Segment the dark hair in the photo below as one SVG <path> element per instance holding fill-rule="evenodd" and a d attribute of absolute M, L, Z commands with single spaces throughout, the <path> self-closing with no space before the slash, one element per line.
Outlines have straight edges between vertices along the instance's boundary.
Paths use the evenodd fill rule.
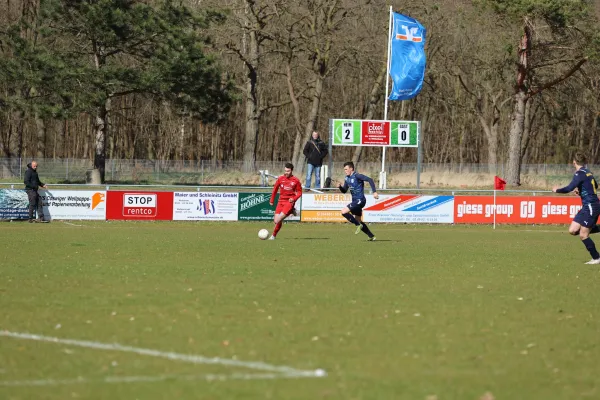
<path fill-rule="evenodd" d="M 285 165 L 285 169 L 286 168 L 293 170 L 294 168 L 293 164 L 289 163 L 286 163 Z"/>
<path fill-rule="evenodd" d="M 345 167 L 348 166 L 352 168 L 354 170 L 355 168 L 354 163 L 350 161 L 351 162 L 346 162 L 342 165 Z"/>
<path fill-rule="evenodd" d="M 577 164 L 581 166 L 585 166 L 587 163 L 587 158 L 585 154 L 578 152 L 574 155 L 573 159 Z"/>

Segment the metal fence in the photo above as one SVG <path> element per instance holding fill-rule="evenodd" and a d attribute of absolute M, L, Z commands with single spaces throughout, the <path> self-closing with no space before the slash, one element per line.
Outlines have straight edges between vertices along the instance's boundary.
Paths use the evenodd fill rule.
<path fill-rule="evenodd" d="M 219 161 L 203 160 L 181 161 L 137 160 L 110 159 L 106 161 L 105 178 L 108 182 L 120 183 L 195 184 L 213 183 L 223 177 L 223 183 L 235 183 L 235 176 L 243 173 L 244 161 Z M 86 159 L 37 159 L 41 178 L 51 183 L 86 183 L 86 173 L 93 167 L 91 161 Z M 464 174 L 470 173 L 489 174 L 491 170 L 502 177 L 507 167 L 503 164 L 494 165 L 491 169 L 489 164 L 460 164 L 422 163 L 420 172 L 446 172 Z M 573 166 L 566 164 L 524 164 L 521 169 L 522 175 L 534 175 L 564 177 L 573 174 Z M 28 160 L 17 158 L 0 158 L 0 179 L 13 182 L 22 181 Z M 254 165 L 255 172 L 246 174 L 258 176 L 260 170 L 267 170 L 271 174 L 278 175 L 283 172 L 283 162 L 257 161 Z M 385 166 L 388 174 L 417 172 L 417 163 L 389 163 Z M 381 169 L 381 162 L 362 162 L 356 167 L 360 172 L 376 177 Z M 333 162 L 331 176 L 341 176 L 343 172 L 343 162 Z M 589 166 L 594 171 L 596 166 Z"/>

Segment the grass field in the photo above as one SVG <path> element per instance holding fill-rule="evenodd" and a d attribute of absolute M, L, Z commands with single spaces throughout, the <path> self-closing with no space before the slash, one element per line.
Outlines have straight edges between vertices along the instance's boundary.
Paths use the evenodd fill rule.
<path fill-rule="evenodd" d="M 348 225 L 286 224 L 276 241 L 259 241 L 255 232 L 271 223 L 212 223 L 56 222 L 49 224 L 4 223 L 0 225 L 0 399 L 489 399 L 557 399 L 600 398 L 600 269 L 582 264 L 590 258 L 578 239 L 565 234 L 566 227 L 499 227 L 395 225 L 372 225 L 379 241 L 367 242 Z M 325 369 L 327 376 L 317 376 L 316 369 Z"/>

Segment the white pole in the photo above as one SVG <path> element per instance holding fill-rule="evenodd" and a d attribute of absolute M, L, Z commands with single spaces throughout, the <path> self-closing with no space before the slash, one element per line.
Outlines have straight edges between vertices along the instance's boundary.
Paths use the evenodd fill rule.
<path fill-rule="evenodd" d="M 390 6 L 389 13 L 388 41 L 387 58 L 386 90 L 384 108 L 384 121 L 387 121 L 388 107 L 389 88 L 390 72 L 391 44 L 393 13 L 392 6 Z M 382 164 L 380 178 L 380 185 L 382 189 L 386 189 L 385 164 L 386 151 L 386 147 L 383 145 L 382 156 Z"/>
<path fill-rule="evenodd" d="M 497 211 L 496 204 L 496 190 L 494 190 L 494 198 L 493 215 L 493 229 L 496 229 L 496 209 Z"/>

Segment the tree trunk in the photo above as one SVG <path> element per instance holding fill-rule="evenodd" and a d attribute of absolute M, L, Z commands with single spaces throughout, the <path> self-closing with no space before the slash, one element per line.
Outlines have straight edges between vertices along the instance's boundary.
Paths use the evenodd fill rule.
<path fill-rule="evenodd" d="M 36 151 L 36 157 L 41 159 L 45 157 L 46 147 L 46 133 L 47 133 L 45 121 L 36 114 L 35 116 L 36 132 L 37 136 Z"/>
<path fill-rule="evenodd" d="M 179 126 L 179 159 L 182 161 L 186 160 L 185 159 L 184 153 L 185 143 L 185 119 L 182 115 L 181 120 Z"/>
<path fill-rule="evenodd" d="M 324 78 L 321 74 L 316 74 L 315 78 L 315 83 L 313 88 L 311 109 L 310 109 L 307 122 L 304 131 L 304 137 L 307 141 L 311 136 L 313 131 L 316 130 L 316 124 L 318 116 L 323 89 L 323 82 Z M 300 131 L 298 132 L 295 139 L 294 146 L 294 162 L 296 174 L 301 177 L 304 171 L 305 163 L 303 162 L 299 162 L 303 160 L 303 144 L 304 142 Z"/>
<path fill-rule="evenodd" d="M 521 148 L 520 152 L 521 156 L 520 163 L 523 164 L 526 159 L 526 153 L 528 149 L 531 138 L 531 132 L 533 121 L 535 114 L 535 109 L 533 112 L 531 111 L 532 103 L 531 101 L 527 101 L 525 108 L 525 115 L 524 120 L 523 133 L 521 141 Z"/>
<path fill-rule="evenodd" d="M 509 156 L 506 180 L 509 186 L 520 186 L 521 154 L 521 141 L 524 128 L 526 104 L 527 104 L 528 98 L 525 92 L 519 91 L 514 96 L 514 106 L 511 118 L 511 124 L 509 134 Z"/>
<path fill-rule="evenodd" d="M 291 67 L 292 57 L 290 56 L 287 61 L 286 68 L 287 81 L 288 91 L 291 101 L 293 109 L 294 115 L 294 128 L 295 133 L 294 138 L 294 147 L 292 153 L 292 159 L 291 161 L 297 169 L 299 166 L 299 162 L 303 159 L 298 159 L 297 155 L 302 144 L 302 131 L 301 126 L 302 126 L 300 114 L 300 107 L 299 102 L 294 89 L 292 77 Z"/>
<path fill-rule="evenodd" d="M 95 136 L 94 166 L 94 169 L 98 170 L 101 183 L 105 183 L 106 144 L 106 141 L 108 128 L 107 119 L 108 112 L 110 108 L 110 98 L 108 98 L 104 104 L 99 107 L 95 120 L 94 132 Z"/>
<path fill-rule="evenodd" d="M 259 44 L 256 30 L 250 29 L 247 34 L 248 42 L 246 61 L 247 75 L 245 83 L 245 124 L 243 160 L 243 171 L 250 173 L 255 171 L 256 151 L 258 136 L 260 114 L 258 92 Z M 250 13 L 249 8 L 254 5 L 246 3 L 246 14 Z M 253 21 L 247 19 L 247 24 L 252 24 Z"/>
<path fill-rule="evenodd" d="M 508 185 L 513 186 L 520 186 L 521 154 L 521 144 L 524 127 L 525 115 L 526 107 L 528 99 L 528 85 L 527 80 L 529 69 L 528 62 L 528 58 L 531 48 L 531 28 L 528 20 L 525 20 L 524 27 L 524 32 L 520 41 L 518 50 L 519 58 L 517 66 L 517 73 L 513 109 L 511 116 L 511 123 L 509 135 L 509 156 L 506 180 Z"/>
<path fill-rule="evenodd" d="M 494 117 L 492 121 L 489 124 L 481 114 L 479 117 L 480 122 L 485 134 L 488 144 L 487 148 L 488 156 L 487 158 L 488 162 L 488 173 L 496 175 L 497 173 L 497 162 L 498 140 L 498 121 L 500 120 Z"/>
<path fill-rule="evenodd" d="M 19 110 L 16 114 L 17 118 L 16 128 L 17 144 L 17 155 L 20 159 L 26 156 L 24 150 L 24 112 Z"/>

